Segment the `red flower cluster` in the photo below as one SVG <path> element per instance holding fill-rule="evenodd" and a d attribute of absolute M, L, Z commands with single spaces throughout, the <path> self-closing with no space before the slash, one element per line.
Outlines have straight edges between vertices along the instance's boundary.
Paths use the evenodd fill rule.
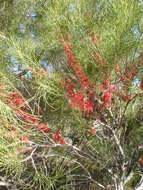
<path fill-rule="evenodd" d="M 66 91 L 68 98 L 70 104 L 71 104 L 72 108 L 76 108 L 80 110 L 80 112 L 84 113 L 89 116 L 89 117 L 93 115 L 94 111 L 94 107 L 96 107 L 98 111 L 102 111 L 106 108 L 108 108 L 112 106 L 113 105 L 115 96 L 126 102 L 130 102 L 132 99 L 128 92 L 131 82 L 136 74 L 136 70 L 133 64 L 123 73 L 118 66 L 114 70 L 118 73 L 119 71 L 120 81 L 116 83 L 118 84 L 111 85 L 110 74 L 109 72 L 104 83 L 101 84 L 101 87 L 99 91 L 102 95 L 101 96 L 96 93 L 94 85 L 93 85 L 88 81 L 87 77 L 80 66 L 77 60 L 73 54 L 71 46 L 69 42 L 69 36 L 66 42 L 62 36 L 62 43 L 63 47 L 68 59 L 68 64 L 69 66 L 72 70 L 78 80 L 77 81 L 79 82 L 78 86 L 78 90 L 76 90 L 76 83 L 74 86 L 70 79 L 67 79 L 64 84 L 64 87 Z M 105 69 L 106 63 L 107 65 L 106 59 L 102 56 L 100 55 L 100 51 L 99 53 L 95 52 L 94 57 L 100 66 Z M 94 45 L 98 45 L 98 44 L 101 39 L 99 40 L 95 35 L 93 31 L 92 34 L 91 39 Z M 143 79 L 140 84 L 140 88 L 143 89 Z M 122 89 L 123 85 L 124 89 Z M 99 105 L 95 106 L 95 104 Z M 121 85 L 122 82 L 122 86 Z"/>
<path fill-rule="evenodd" d="M 76 107 L 80 109 L 81 112 L 85 111 L 84 110 L 84 96 L 80 93 L 76 92 L 78 93 L 75 93 L 74 97 L 70 100 L 72 100 L 71 103 L 72 107 L 75 108 L 76 108 Z"/>
<path fill-rule="evenodd" d="M 73 108 L 77 108 L 82 112 L 84 112 L 89 115 L 93 114 L 94 105 L 89 98 L 89 95 L 92 95 L 87 91 L 93 91 L 93 85 L 90 83 L 89 82 L 85 74 L 81 68 L 78 62 L 74 56 L 72 52 L 71 47 L 69 43 L 70 42 L 65 42 L 65 41 L 62 36 L 62 43 L 66 54 L 68 59 L 68 62 L 69 66 L 75 74 L 79 81 L 81 90 L 80 90 L 77 92 L 74 88 L 74 86 L 71 80 L 69 79 L 68 78 L 64 84 L 64 87 L 68 95 L 69 102 Z M 94 91 L 95 93 L 95 90 Z"/>
<path fill-rule="evenodd" d="M 80 92 L 76 92 L 76 90 L 75 90 L 71 80 L 67 80 L 65 84 L 64 82 L 64 87 L 68 95 L 69 103 L 71 104 L 72 108 L 77 108 L 81 111 L 79 112 L 84 112 L 89 115 L 92 115 L 93 113 L 94 108 L 94 104 L 91 102 L 89 98 L 88 99 L 86 98 L 92 96 L 91 95 L 90 93 L 87 94 L 85 90 L 84 90 Z"/>
<path fill-rule="evenodd" d="M 47 124 L 39 123 L 39 117 L 35 115 L 34 116 L 29 113 L 29 104 L 25 101 L 24 101 L 22 96 L 21 94 L 17 92 L 12 92 L 14 93 L 11 93 L 9 97 L 7 95 L 7 98 L 6 98 L 11 106 L 14 108 L 15 112 L 20 119 L 24 121 L 28 124 L 31 124 L 37 127 L 38 127 L 38 128 L 41 132 L 48 133 L 50 132 L 50 129 Z"/>
<path fill-rule="evenodd" d="M 61 136 L 60 132 L 61 131 L 57 130 L 56 131 L 53 135 L 53 139 L 56 143 L 65 144 L 66 144 L 66 142 L 64 138 L 62 137 Z"/>
<path fill-rule="evenodd" d="M 108 74 L 107 78 L 103 84 L 101 86 L 101 92 L 105 93 L 104 94 L 102 100 L 103 103 L 102 107 L 110 107 L 111 106 L 112 94 L 116 92 L 116 88 L 115 87 L 111 87 L 110 74 Z"/>
<path fill-rule="evenodd" d="M 72 81 L 69 79 L 68 78 L 64 84 L 63 84 L 65 89 L 70 97 L 73 97 L 75 94 L 74 87 Z"/>
<path fill-rule="evenodd" d="M 23 115 L 24 119 L 26 116 L 26 112 L 24 111 L 29 110 L 30 107 L 28 102 L 26 100 L 25 102 L 22 96 L 19 92 L 12 92 L 11 94 L 5 97 L 5 98 L 9 103 L 15 110 L 18 114 L 19 111 L 19 113 L 21 112 L 25 113 Z"/>
<path fill-rule="evenodd" d="M 71 47 L 69 43 L 70 42 L 65 42 L 65 41 L 62 36 L 62 42 L 64 49 L 64 50 L 66 54 L 68 59 L 68 63 L 71 69 L 72 69 L 79 81 L 81 86 L 84 88 L 92 87 L 91 86 L 91 85 L 88 80 L 85 74 L 81 68 L 78 62 L 73 54 L 72 49 L 71 51 Z"/>
<path fill-rule="evenodd" d="M 92 115 L 94 110 L 94 104 L 88 99 L 85 103 L 85 111 L 88 115 Z"/>
<path fill-rule="evenodd" d="M 105 107 L 109 107 L 111 103 L 112 93 L 109 91 L 108 91 L 104 93 L 103 100 Z"/>
<path fill-rule="evenodd" d="M 21 142 L 22 141 L 26 143 L 30 143 L 28 142 L 30 141 L 28 136 L 22 136 L 21 138 Z"/>
<path fill-rule="evenodd" d="M 8 103 L 10 107 L 12 107 L 16 114 L 18 118 L 25 122 L 25 126 L 23 127 L 23 131 L 26 131 L 28 126 L 36 127 L 38 129 L 42 132 L 47 133 L 49 133 L 51 130 L 48 125 L 49 124 L 40 123 L 39 120 L 39 116 L 35 115 L 33 116 L 30 112 L 30 105 L 25 101 L 24 100 L 23 96 L 18 92 L 12 92 L 10 95 L 6 90 L 3 95 L 4 100 Z M 29 136 L 25 135 L 21 135 L 18 129 L 14 125 L 9 123 L 8 129 L 9 127 L 9 132 L 6 133 L 5 137 L 8 139 L 14 138 L 18 138 L 21 142 L 26 143 L 26 144 L 30 142 Z M 58 130 L 53 134 L 53 133 L 49 135 L 54 135 L 52 137 L 54 141 L 59 143 L 62 144 L 66 144 L 66 143 L 65 139 L 61 136 L 59 131 Z M 70 95 L 73 95 L 71 91 L 68 92 L 72 94 Z M 69 89 L 70 91 L 70 88 Z"/>
<path fill-rule="evenodd" d="M 41 132 L 48 133 L 49 133 L 51 129 L 49 128 L 47 124 L 39 123 L 37 125 Z"/>
<path fill-rule="evenodd" d="M 9 97 L 10 101 L 11 104 L 17 106 L 24 106 L 24 103 L 26 107 L 27 106 L 28 106 L 27 102 L 26 105 L 25 102 L 23 99 L 21 94 L 17 92 L 12 92 L 14 93 L 11 93 Z"/>

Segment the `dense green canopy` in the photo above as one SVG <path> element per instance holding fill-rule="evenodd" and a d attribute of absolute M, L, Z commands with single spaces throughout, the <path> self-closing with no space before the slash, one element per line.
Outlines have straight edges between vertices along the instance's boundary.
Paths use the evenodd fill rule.
<path fill-rule="evenodd" d="M 44 190 L 46 189 L 53 190 L 104 189 L 115 189 L 114 183 L 119 184 L 123 179 L 124 187 L 128 190 L 135 187 L 139 182 L 143 174 L 141 165 L 139 161 L 143 158 L 142 138 L 143 136 L 143 110 L 142 106 L 143 72 L 143 1 L 135 0 L 39 0 L 0 0 L 0 175 L 0 179 L 7 181 L 18 189 Z M 74 85 L 74 92 L 84 93 L 84 101 L 88 98 L 86 90 L 81 88 L 80 78 L 77 73 L 77 68 L 81 68 L 82 71 L 96 89 L 96 96 L 97 100 L 104 100 L 105 92 L 101 90 L 102 84 L 107 81 L 109 74 L 111 81 L 111 87 L 116 84 L 120 92 L 113 95 L 111 107 L 106 107 L 99 113 L 98 103 L 94 105 L 94 114 L 91 118 L 85 112 L 78 109 L 74 109 L 73 105 L 65 88 L 66 80 L 70 78 Z M 70 59 L 75 63 L 77 60 L 78 66 L 75 70 L 69 65 Z M 122 148 L 125 154 L 123 156 L 119 144 Z M 126 100 L 132 96 L 132 101 Z M 126 79 L 118 81 L 125 76 Z M 108 122 L 112 126 L 108 128 Z M 97 125 L 101 125 L 99 131 Z M 71 52 L 65 48 L 69 47 Z M 99 118 L 100 123 L 96 124 Z M 124 167 L 127 168 L 124 174 Z M 69 46 L 65 46 L 66 42 Z M 57 143 L 53 141 L 56 139 Z"/>

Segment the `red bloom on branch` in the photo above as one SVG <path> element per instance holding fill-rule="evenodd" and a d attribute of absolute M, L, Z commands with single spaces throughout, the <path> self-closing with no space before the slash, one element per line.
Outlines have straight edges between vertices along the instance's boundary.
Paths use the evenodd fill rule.
<path fill-rule="evenodd" d="M 26 120 L 31 123 L 36 123 L 37 122 L 37 118 L 30 115 L 28 116 L 27 116 Z"/>
<path fill-rule="evenodd" d="M 111 92 L 105 92 L 103 97 L 103 101 L 105 105 L 109 106 L 111 102 L 112 94 Z"/>
<path fill-rule="evenodd" d="M 77 102 L 83 102 L 84 100 L 84 96 L 80 93 L 76 93 L 75 96 L 75 100 L 76 98 Z"/>
<path fill-rule="evenodd" d="M 50 129 L 47 124 L 41 124 L 43 123 L 39 124 L 38 123 L 38 127 L 40 130 L 41 131 L 45 133 L 49 133 L 50 131 Z"/>
<path fill-rule="evenodd" d="M 10 96 L 10 98 L 15 99 L 21 99 L 22 97 L 20 93 L 16 92 L 12 92 Z"/>
<path fill-rule="evenodd" d="M 75 94 L 73 85 L 71 80 L 69 79 L 68 78 L 64 84 L 63 84 L 65 89 L 66 89 L 67 92 L 70 97 L 73 97 L 74 95 Z"/>
<path fill-rule="evenodd" d="M 84 97 L 81 93 L 77 93 L 77 95 L 76 93 L 74 98 L 75 98 L 74 102 L 75 100 L 76 107 L 78 107 L 82 113 L 83 109 L 84 111 Z"/>
<path fill-rule="evenodd" d="M 93 93 L 94 91 L 95 93 L 95 88 L 92 83 L 88 81 L 88 79 L 86 75 L 80 66 L 72 51 L 71 45 L 70 45 L 69 41 L 70 40 L 66 41 L 65 40 L 61 34 L 61 41 L 64 48 L 64 50 L 67 56 L 68 62 L 69 67 L 70 67 L 78 80 L 78 81 L 80 85 L 81 92 L 76 92 L 76 90 L 74 88 L 72 81 L 69 79 L 68 78 L 64 84 L 64 87 L 68 95 L 68 100 L 72 107 L 72 108 L 76 108 L 80 110 L 80 112 L 85 112 L 88 114 L 92 114 L 93 112 L 94 107 L 93 103 L 89 100 L 85 101 L 84 97 L 89 97 L 91 93 L 92 98 L 94 96 Z M 69 37 L 68 38 L 69 40 Z"/>
<path fill-rule="evenodd" d="M 64 144 L 66 144 L 66 142 L 64 138 L 62 136 L 61 138 L 60 132 L 61 131 L 57 130 L 56 131 L 53 135 L 53 139 L 54 141 L 63 145 Z"/>
<path fill-rule="evenodd" d="M 20 106 L 24 105 L 24 100 L 20 99 L 15 99 L 13 102 L 15 105 Z"/>
<path fill-rule="evenodd" d="M 57 130 L 56 131 L 53 135 L 53 139 L 55 142 L 59 142 L 60 138 L 60 132 L 61 131 Z"/>
<path fill-rule="evenodd" d="M 66 142 L 64 138 L 60 138 L 59 141 L 59 143 L 63 145 L 64 144 L 66 144 Z"/>
<path fill-rule="evenodd" d="M 81 68 L 72 51 L 71 46 L 69 43 L 70 42 L 66 42 L 63 37 L 63 35 L 61 38 L 62 44 L 64 48 L 64 50 L 67 56 L 68 60 L 68 64 L 75 74 L 77 78 L 78 78 L 80 83 L 82 86 L 82 87 L 86 88 L 84 87 L 89 87 L 90 85 L 87 78 L 85 74 Z"/>
<path fill-rule="evenodd" d="M 23 142 L 28 143 L 29 143 L 29 137 L 27 136 L 23 136 L 21 139 Z"/>
<path fill-rule="evenodd" d="M 85 110 L 87 114 L 92 114 L 94 110 L 94 104 L 89 100 L 88 99 L 85 103 Z"/>

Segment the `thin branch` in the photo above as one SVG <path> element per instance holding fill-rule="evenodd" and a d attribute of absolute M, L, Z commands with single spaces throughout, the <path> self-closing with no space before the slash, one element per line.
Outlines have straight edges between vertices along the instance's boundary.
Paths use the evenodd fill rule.
<path fill-rule="evenodd" d="M 113 128 L 111 128 L 111 126 L 103 123 L 101 122 L 100 121 L 101 125 L 102 125 L 107 127 L 112 133 L 115 141 L 118 147 L 123 158 L 125 158 L 125 155 L 119 140 L 117 137 Z"/>

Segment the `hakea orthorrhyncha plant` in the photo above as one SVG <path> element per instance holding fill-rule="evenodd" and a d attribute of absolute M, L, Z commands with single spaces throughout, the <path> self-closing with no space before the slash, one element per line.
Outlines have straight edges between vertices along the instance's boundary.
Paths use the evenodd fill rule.
<path fill-rule="evenodd" d="M 73 55 L 70 43 L 65 41 L 63 37 L 62 38 L 62 43 L 68 59 L 68 64 L 77 78 L 81 88 L 80 91 L 76 91 L 73 84 L 71 80 L 69 79 L 64 82 L 64 86 L 68 94 L 69 98 L 69 102 L 72 106 L 74 108 L 79 108 L 81 112 L 85 112 L 87 114 L 91 116 L 93 113 L 94 109 L 94 105 L 90 99 L 91 99 L 91 96 L 93 96 L 95 92 L 95 89 L 91 82 L 88 81 L 87 77 L 83 71 L 74 55 Z"/>
<path fill-rule="evenodd" d="M 19 119 L 19 121 L 23 121 L 24 122 L 26 127 L 23 128 L 23 130 L 26 130 L 28 126 L 36 127 L 40 132 L 45 133 L 50 133 L 51 131 L 51 130 L 47 124 L 40 122 L 40 117 L 37 115 L 32 115 L 30 112 L 31 109 L 29 103 L 26 101 L 24 99 L 20 92 L 16 91 L 15 91 L 11 93 L 10 94 L 3 90 L 2 93 L 3 93 L 2 95 L 7 104 L 11 107 L 12 107 L 15 113 Z M 29 142 L 29 138 L 27 135 L 21 136 L 18 131 L 17 128 L 12 125 L 9 125 L 10 132 L 7 135 L 7 137 L 17 137 L 23 142 L 27 143 Z M 60 135 L 60 131 L 56 130 L 58 131 L 52 133 L 53 135 L 53 139 L 55 142 L 56 143 L 65 144 L 66 142 L 66 140 Z M 58 141 L 55 137 L 55 135 L 58 135 L 59 133 Z"/>
<path fill-rule="evenodd" d="M 78 108 L 80 111 L 85 113 L 89 115 L 90 116 L 92 116 L 94 111 L 94 106 L 96 94 L 96 89 L 91 82 L 88 81 L 87 77 L 80 66 L 78 62 L 73 54 L 70 43 L 65 41 L 62 36 L 62 42 L 64 49 L 68 59 L 68 64 L 71 69 L 76 76 L 80 85 L 80 90 L 76 91 L 74 86 L 71 80 L 69 79 L 66 80 L 64 84 L 64 87 L 68 95 L 69 101 L 73 108 Z M 102 100 L 103 104 L 102 105 L 106 106 L 110 103 L 112 94 L 111 96 L 110 84 L 105 84 L 107 89 L 109 87 L 105 93 L 104 91 L 104 96 Z M 106 86 L 108 85 L 108 87 Z"/>
<path fill-rule="evenodd" d="M 78 79 L 82 88 L 84 89 L 91 88 L 92 86 L 92 85 L 88 80 L 85 74 L 79 64 L 72 51 L 70 43 L 65 41 L 63 37 L 62 36 L 62 41 L 61 39 L 64 48 L 64 52 L 65 51 L 68 58 L 68 62 L 69 66 L 72 70 Z"/>
<path fill-rule="evenodd" d="M 132 99 L 131 95 L 129 95 L 128 90 L 129 92 L 129 87 L 132 83 L 133 80 L 136 75 L 136 70 L 133 64 L 130 65 L 130 68 L 127 68 L 124 73 L 118 68 L 120 67 L 116 67 L 115 71 L 118 71 L 120 80 L 117 84 L 111 85 L 111 74 L 109 73 L 107 74 L 105 82 L 101 83 L 101 85 L 98 94 L 97 94 L 95 86 L 89 81 L 86 75 L 79 64 L 72 51 L 72 50 L 68 37 L 68 41 L 65 40 L 62 35 L 61 40 L 62 44 L 68 60 L 68 65 L 76 77 L 80 87 L 76 88 L 76 84 L 73 84 L 72 80 L 69 78 L 66 79 L 64 83 L 64 88 L 65 88 L 68 100 L 72 107 L 72 108 L 76 108 L 80 110 L 80 112 L 84 113 L 90 117 L 93 116 L 95 104 L 99 103 L 98 104 L 98 111 L 100 112 L 104 110 L 106 108 L 108 108 L 112 106 L 112 99 L 114 99 L 114 96 L 118 97 L 125 102 L 130 102 Z M 99 62 L 100 62 L 100 67 L 101 66 L 106 66 L 107 62 L 105 58 L 100 59 L 100 61 L 99 61 L 99 54 L 96 54 L 96 62 Z M 95 40 L 95 36 L 94 34 L 94 39 L 92 35 L 93 44 L 97 43 L 97 40 Z M 122 82 L 124 87 L 121 90 L 120 86 Z M 139 87 L 142 88 L 142 82 Z M 100 93 L 102 93 L 102 96 L 99 96 Z"/>

